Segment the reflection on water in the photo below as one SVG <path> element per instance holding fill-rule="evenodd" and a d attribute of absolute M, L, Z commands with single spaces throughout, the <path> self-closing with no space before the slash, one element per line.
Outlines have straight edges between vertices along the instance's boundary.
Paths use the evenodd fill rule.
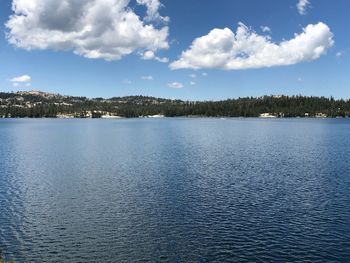
<path fill-rule="evenodd" d="M 189 262 L 262 261 L 273 262 L 300 261 L 323 262 L 346 262 L 350 257 L 350 123 L 346 120 L 290 120 L 231 119 L 92 120 L 0 120 L 0 246 L 20 262 Z"/>

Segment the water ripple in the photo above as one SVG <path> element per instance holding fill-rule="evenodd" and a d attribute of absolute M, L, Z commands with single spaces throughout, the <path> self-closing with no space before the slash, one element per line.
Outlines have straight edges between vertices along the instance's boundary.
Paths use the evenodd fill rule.
<path fill-rule="evenodd" d="M 0 246 L 18 262 L 347 262 L 350 256 L 350 122 L 346 120 L 278 120 L 228 119 L 224 121 L 213 119 L 165 119 L 161 120 L 121 120 L 115 121 L 89 120 L 0 120 Z"/>

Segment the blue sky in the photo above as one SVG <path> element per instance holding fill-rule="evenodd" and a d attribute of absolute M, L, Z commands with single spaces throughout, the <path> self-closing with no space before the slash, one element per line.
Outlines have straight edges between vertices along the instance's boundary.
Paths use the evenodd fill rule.
<path fill-rule="evenodd" d="M 349 24 L 350 0 L 283 0 L 217 0 L 84 0 L 93 12 L 90 16 L 79 13 L 81 6 L 63 5 L 65 0 L 15 0 L 18 10 L 12 10 L 12 0 L 0 0 L 0 91 L 29 90 L 33 89 L 64 94 L 94 97 L 106 97 L 143 94 L 160 97 L 194 100 L 214 100 L 247 96 L 257 96 L 273 94 L 331 96 L 338 98 L 350 98 L 350 43 Z M 122 24 L 119 18 L 127 14 L 126 23 Z M 27 18 L 22 21 L 23 12 L 27 12 Z M 243 37 L 238 37 L 238 31 L 243 32 Z M 96 38 L 96 32 L 105 32 Z M 56 15 L 58 10 L 63 10 L 61 15 Z M 91 25 L 86 33 L 86 24 Z M 8 18 L 15 13 L 16 18 Z M 40 7 L 44 1 L 46 5 Z M 186 50 L 186 55 L 181 55 Z"/>

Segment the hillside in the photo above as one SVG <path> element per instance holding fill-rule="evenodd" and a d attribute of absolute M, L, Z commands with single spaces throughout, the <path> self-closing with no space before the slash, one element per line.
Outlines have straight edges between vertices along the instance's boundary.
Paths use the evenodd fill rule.
<path fill-rule="evenodd" d="M 294 96 L 266 96 L 254 98 L 250 97 L 217 101 L 190 101 L 174 100 L 143 96 L 114 97 L 109 99 L 99 98 L 92 98 L 68 96 L 37 91 L 22 91 L 20 92 L 10 93 L 0 92 L 0 117 L 6 118 L 13 117 L 28 117 L 32 118 L 49 117 L 53 118 L 60 117 L 89 118 L 112 117 L 134 117 L 158 115 L 163 115 L 168 117 L 183 116 L 233 117 L 345 117 L 350 116 L 350 100 L 336 100 L 332 98 L 318 97 Z"/>

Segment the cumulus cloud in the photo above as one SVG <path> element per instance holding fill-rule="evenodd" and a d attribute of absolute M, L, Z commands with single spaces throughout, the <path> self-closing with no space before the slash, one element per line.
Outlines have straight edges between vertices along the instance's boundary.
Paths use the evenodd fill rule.
<path fill-rule="evenodd" d="M 300 15 L 304 15 L 306 14 L 306 10 L 310 4 L 311 3 L 307 0 L 299 0 L 297 4 L 297 8 Z"/>
<path fill-rule="evenodd" d="M 242 23 L 239 23 L 236 33 L 232 32 L 229 28 L 219 29 L 214 29 L 207 35 L 195 39 L 189 49 L 183 52 L 178 60 L 171 63 L 170 68 L 174 70 L 187 68 L 192 69 L 217 68 L 227 70 L 233 70 L 258 68 L 296 64 L 302 62 L 315 60 L 328 51 L 326 50 L 334 45 L 333 34 L 325 23 L 319 22 L 320 23 L 307 25 L 300 34 L 295 34 L 294 38 L 277 43 L 272 42 L 270 37 L 259 35 Z"/>
<path fill-rule="evenodd" d="M 192 86 L 196 85 L 196 82 L 194 81 L 190 81 L 190 85 Z"/>
<path fill-rule="evenodd" d="M 169 88 L 180 89 L 184 87 L 185 86 L 181 83 L 177 82 L 171 82 L 173 83 L 169 83 L 168 86 Z"/>
<path fill-rule="evenodd" d="M 18 83 L 27 83 L 31 82 L 31 77 L 27 75 L 23 75 L 21 76 L 15 77 L 10 80 L 11 82 Z"/>
<path fill-rule="evenodd" d="M 141 79 L 144 80 L 149 80 L 149 81 L 153 80 L 153 76 L 149 75 L 147 76 L 142 76 Z"/>
<path fill-rule="evenodd" d="M 6 23 L 7 31 L 7 38 L 10 43 L 20 48 L 28 50 L 38 49 L 42 50 L 47 49 L 71 51 L 78 55 L 93 59 L 118 60 L 124 56 L 136 52 L 145 52 L 150 51 L 154 53 L 159 50 L 168 48 L 168 27 L 163 23 L 159 23 L 159 19 L 165 22 L 169 19 L 160 16 L 158 11 L 161 6 L 159 0 L 137 0 L 137 3 L 146 7 L 147 11 L 144 17 L 138 16 L 129 6 L 130 0 L 47 0 L 13 0 L 12 5 L 13 14 Z"/>

